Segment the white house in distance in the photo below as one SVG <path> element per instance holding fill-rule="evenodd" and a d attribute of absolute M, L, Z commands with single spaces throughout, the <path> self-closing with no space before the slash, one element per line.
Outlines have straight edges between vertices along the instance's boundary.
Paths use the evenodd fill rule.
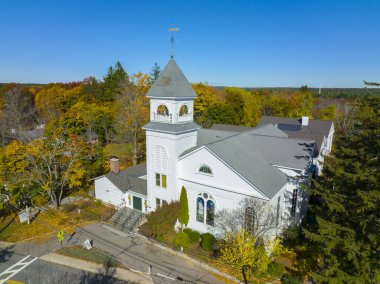
<path fill-rule="evenodd" d="M 277 227 L 290 222 L 299 223 L 304 216 L 308 199 L 299 186 L 319 167 L 317 160 L 323 161 L 323 154 L 328 154 L 331 149 L 334 128 L 331 121 L 310 120 L 304 116 L 302 120 L 279 118 L 263 117 L 257 128 L 223 125 L 215 125 L 210 129 L 204 129 L 193 122 L 193 107 L 196 94 L 175 61 L 171 59 L 147 94 L 150 101 L 150 122 L 144 126 L 146 133 L 146 163 L 119 171 L 117 159 L 111 161 L 111 172 L 94 180 L 96 198 L 116 206 L 125 206 L 146 212 L 152 211 L 163 204 L 179 199 L 182 186 L 186 188 L 189 205 L 189 228 L 202 232 L 212 231 L 214 224 L 214 216 L 219 210 L 226 209 L 231 210 L 240 206 L 242 201 L 247 198 L 256 198 L 267 202 L 277 209 Z"/>

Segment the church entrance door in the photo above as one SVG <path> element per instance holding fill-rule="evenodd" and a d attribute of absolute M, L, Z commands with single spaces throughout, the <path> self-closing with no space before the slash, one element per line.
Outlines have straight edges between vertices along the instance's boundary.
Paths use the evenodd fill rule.
<path fill-rule="evenodd" d="M 133 208 L 137 210 L 142 211 L 142 199 L 139 197 L 133 196 Z"/>

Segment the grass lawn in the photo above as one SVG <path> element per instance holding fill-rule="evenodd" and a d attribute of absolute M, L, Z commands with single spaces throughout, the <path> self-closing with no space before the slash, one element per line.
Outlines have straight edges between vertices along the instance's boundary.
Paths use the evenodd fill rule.
<path fill-rule="evenodd" d="M 116 267 L 125 268 L 122 263 L 118 261 L 114 258 L 103 253 L 95 248 L 93 248 L 89 250 L 80 246 L 72 246 L 70 247 L 66 247 L 62 249 L 56 251 L 56 254 L 57 253 L 67 256 L 84 260 L 95 263 L 101 264 L 107 267 Z"/>
<path fill-rule="evenodd" d="M 98 202 L 91 200 L 83 200 L 72 204 L 67 205 L 59 208 L 58 209 L 52 208 L 40 213 L 36 219 L 32 221 L 29 225 L 25 222 L 20 224 L 18 215 L 11 215 L 3 217 L 0 217 L 0 241 L 16 242 L 42 235 L 48 235 L 52 233 L 58 233 L 58 228 L 68 233 L 74 233 L 75 227 L 96 221 L 100 221 L 105 214 L 110 214 L 110 208 Z M 80 213 L 78 213 L 78 208 L 80 209 Z"/>

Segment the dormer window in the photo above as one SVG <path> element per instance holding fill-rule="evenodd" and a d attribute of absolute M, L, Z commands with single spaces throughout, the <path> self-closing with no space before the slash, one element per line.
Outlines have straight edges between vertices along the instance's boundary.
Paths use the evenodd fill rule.
<path fill-rule="evenodd" d="M 168 106 L 163 105 L 159 105 L 157 109 L 157 114 L 163 116 L 169 116 L 169 111 L 167 107 Z"/>
<path fill-rule="evenodd" d="M 198 172 L 201 173 L 209 175 L 213 175 L 213 173 L 210 167 L 206 165 L 202 165 L 199 169 Z"/>
<path fill-rule="evenodd" d="M 187 105 L 183 104 L 185 105 L 182 105 L 179 111 L 179 116 L 187 116 L 188 114 L 188 109 Z"/>

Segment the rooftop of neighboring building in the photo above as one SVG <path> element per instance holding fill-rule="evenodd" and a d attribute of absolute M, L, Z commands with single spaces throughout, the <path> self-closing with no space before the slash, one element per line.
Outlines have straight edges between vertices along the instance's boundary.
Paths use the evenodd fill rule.
<path fill-rule="evenodd" d="M 147 172 L 146 167 L 146 163 L 142 163 L 135 166 L 129 167 L 117 173 L 111 171 L 104 176 L 108 179 L 123 192 L 132 191 L 143 195 L 147 195 L 147 184 L 146 176 Z"/>

